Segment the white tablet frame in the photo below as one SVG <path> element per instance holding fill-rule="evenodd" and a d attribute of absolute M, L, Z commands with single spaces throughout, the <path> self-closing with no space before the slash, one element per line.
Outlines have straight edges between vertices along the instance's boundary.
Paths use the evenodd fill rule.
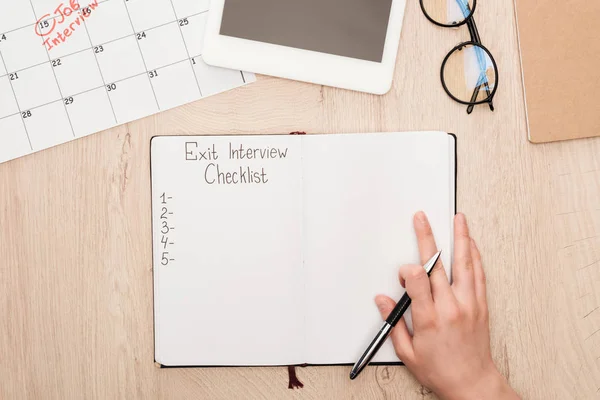
<path fill-rule="evenodd" d="M 212 0 L 207 23 L 202 58 L 209 65 L 240 70 L 345 89 L 382 95 L 391 89 L 406 5 L 406 0 L 392 0 L 392 4 L 382 59 L 381 63 L 363 60 L 238 38 L 220 35 L 221 24 L 225 0 Z"/>

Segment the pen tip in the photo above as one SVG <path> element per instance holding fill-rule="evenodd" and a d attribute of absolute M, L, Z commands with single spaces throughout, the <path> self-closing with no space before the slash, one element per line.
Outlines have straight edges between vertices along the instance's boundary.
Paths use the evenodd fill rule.
<path fill-rule="evenodd" d="M 441 250 L 440 250 L 423 266 L 429 276 L 437 262 L 441 255 Z"/>
<path fill-rule="evenodd" d="M 352 372 L 351 374 L 350 372 L 350 379 L 353 380 L 355 379 L 356 375 L 356 374 Z"/>

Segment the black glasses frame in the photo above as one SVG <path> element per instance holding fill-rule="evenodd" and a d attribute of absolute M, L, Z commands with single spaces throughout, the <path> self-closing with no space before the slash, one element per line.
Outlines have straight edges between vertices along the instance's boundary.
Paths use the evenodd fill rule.
<path fill-rule="evenodd" d="M 469 15 L 461 22 L 450 24 L 444 24 L 435 20 L 427 13 L 422 0 L 419 1 L 422 12 L 429 21 L 438 26 L 443 27 L 455 28 L 466 24 L 469 30 L 471 40 L 459 44 L 449 51 L 442 63 L 440 71 L 440 77 L 442 85 L 445 91 L 451 98 L 459 103 L 467 105 L 467 113 L 470 114 L 473 110 L 475 105 L 488 103 L 491 111 L 494 111 L 493 99 L 498 87 L 499 75 L 498 68 L 495 60 L 490 51 L 481 43 L 481 39 L 473 17 L 476 7 L 476 0 L 473 0 L 473 5 Z M 460 99 L 453 95 L 448 88 L 444 79 L 444 69 L 449 58 L 456 51 L 461 51 L 464 47 L 470 45 L 476 46 L 484 50 L 489 57 L 493 65 L 496 77 L 494 86 L 491 91 L 487 81 L 483 84 L 488 95 L 485 99 L 476 101 L 481 85 L 475 88 L 472 96 L 471 101 L 467 102 Z"/>

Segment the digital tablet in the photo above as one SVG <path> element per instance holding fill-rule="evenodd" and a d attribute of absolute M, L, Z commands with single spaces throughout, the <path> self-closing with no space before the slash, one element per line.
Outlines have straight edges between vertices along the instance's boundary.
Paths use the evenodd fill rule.
<path fill-rule="evenodd" d="M 205 33 L 203 60 L 210 65 L 235 69 L 375 94 L 384 94 L 391 88 L 405 8 L 405 0 L 212 0 Z"/>

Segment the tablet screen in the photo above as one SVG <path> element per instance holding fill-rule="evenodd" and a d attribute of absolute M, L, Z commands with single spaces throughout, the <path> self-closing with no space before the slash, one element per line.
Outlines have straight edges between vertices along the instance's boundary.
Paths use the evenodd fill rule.
<path fill-rule="evenodd" d="M 245 39 L 325 53 L 376 62 L 381 62 L 382 60 L 392 0 L 225 0 L 220 34 Z"/>

